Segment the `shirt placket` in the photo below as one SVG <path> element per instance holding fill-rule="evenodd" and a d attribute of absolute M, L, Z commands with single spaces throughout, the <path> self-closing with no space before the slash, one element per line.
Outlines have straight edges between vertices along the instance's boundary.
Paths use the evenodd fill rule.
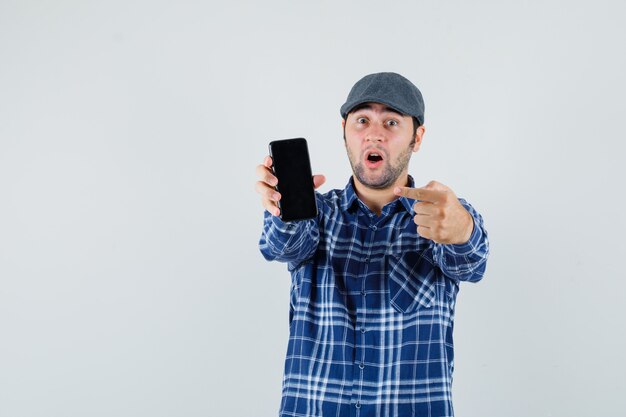
<path fill-rule="evenodd" d="M 366 349 L 368 339 L 371 339 L 371 333 L 372 329 L 367 327 L 372 323 L 368 323 L 367 310 L 367 281 L 371 262 L 373 262 L 372 256 L 372 252 L 376 242 L 376 233 L 378 229 L 377 222 L 378 220 L 373 214 L 369 213 L 366 215 L 362 215 L 361 218 L 367 226 L 363 240 L 363 262 L 360 263 L 359 275 L 361 278 L 358 282 L 357 310 L 355 328 L 355 334 L 354 377 L 353 386 L 359 388 L 353 392 L 353 401 L 355 414 L 357 417 L 361 415 L 363 410 L 362 398 L 363 388 L 367 363 L 373 363 L 376 358 L 367 358 L 368 350 L 371 355 L 371 350 Z"/>

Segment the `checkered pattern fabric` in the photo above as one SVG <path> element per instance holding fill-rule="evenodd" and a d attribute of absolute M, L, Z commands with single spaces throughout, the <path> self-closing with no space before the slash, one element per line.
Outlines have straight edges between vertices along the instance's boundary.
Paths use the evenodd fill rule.
<path fill-rule="evenodd" d="M 487 235 L 481 215 L 463 199 L 458 199 L 474 218 L 474 230 L 468 242 L 460 245 L 441 245 L 418 235 L 413 220 L 413 200 L 402 197 L 385 206 L 380 217 L 373 213 L 357 198 L 351 180 L 344 189 L 317 195 L 319 214 L 316 219 L 286 223 L 266 212 L 260 244 L 260 251 L 266 259 L 286 262 L 292 278 L 290 308 L 290 333 L 285 364 L 280 417 L 337 416 L 374 417 L 397 416 L 453 416 L 451 388 L 454 364 L 453 327 L 456 298 L 461 281 L 477 282 L 484 276 L 489 249 Z"/>

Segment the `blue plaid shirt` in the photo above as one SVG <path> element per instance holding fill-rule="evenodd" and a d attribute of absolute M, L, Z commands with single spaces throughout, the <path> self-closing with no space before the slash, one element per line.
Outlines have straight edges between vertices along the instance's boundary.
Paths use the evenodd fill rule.
<path fill-rule="evenodd" d="M 464 199 L 458 199 L 474 218 L 474 228 L 468 243 L 456 245 L 438 244 L 417 234 L 412 205 L 416 201 L 402 197 L 386 205 L 379 217 L 359 200 L 351 179 L 345 189 L 316 195 L 319 211 L 318 218 L 286 224 L 266 211 L 260 245 L 261 252 L 266 259 L 287 262 L 292 277 L 290 311 L 290 334 L 284 371 L 280 416 L 302 417 L 315 416 L 357 417 L 408 416 L 453 416 L 451 389 L 454 360 L 452 333 L 456 298 L 460 281 L 478 282 L 484 274 L 488 255 L 488 241 L 482 218 Z"/>

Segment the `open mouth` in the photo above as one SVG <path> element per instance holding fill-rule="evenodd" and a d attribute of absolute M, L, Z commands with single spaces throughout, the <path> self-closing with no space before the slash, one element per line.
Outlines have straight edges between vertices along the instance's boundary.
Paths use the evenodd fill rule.
<path fill-rule="evenodd" d="M 365 159 L 366 165 L 371 168 L 375 168 L 381 165 L 384 158 L 383 157 L 383 153 L 379 151 L 375 150 L 371 150 L 366 152 Z"/>

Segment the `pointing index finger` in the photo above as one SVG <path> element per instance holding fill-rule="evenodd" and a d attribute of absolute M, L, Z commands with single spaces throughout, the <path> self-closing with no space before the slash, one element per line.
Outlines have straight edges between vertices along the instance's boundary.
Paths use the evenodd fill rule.
<path fill-rule="evenodd" d="M 423 201 L 436 203 L 437 202 L 443 201 L 443 199 L 445 192 L 422 188 L 401 187 L 397 187 L 394 189 L 394 193 L 399 196 L 406 197 L 411 199 Z"/>

